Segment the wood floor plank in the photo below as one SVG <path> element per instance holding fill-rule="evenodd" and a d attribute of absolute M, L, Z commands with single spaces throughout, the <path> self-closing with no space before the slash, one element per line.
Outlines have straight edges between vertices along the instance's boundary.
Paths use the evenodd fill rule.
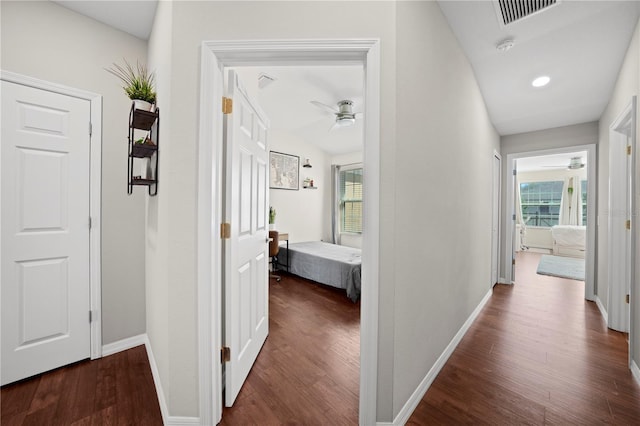
<path fill-rule="evenodd" d="M 293 424 L 320 425 L 353 425 L 358 423 L 359 365 L 359 329 L 360 305 L 352 303 L 346 296 L 344 291 L 324 286 L 287 274 L 283 274 L 281 283 L 270 282 L 270 330 L 268 338 L 233 407 L 224 409 L 221 425 L 270 425 Z"/>
<path fill-rule="evenodd" d="M 584 282 L 544 276 L 535 274 L 540 254 L 520 253 L 517 258 L 516 285 L 496 285 L 492 297 L 451 356 L 412 415 L 408 424 L 534 424 L 538 425 L 607 424 L 640 425 L 640 386 L 634 381 L 628 368 L 627 345 L 624 334 L 607 329 L 596 304 L 584 300 Z"/>
<path fill-rule="evenodd" d="M 407 423 L 411 425 L 500 425 L 523 424 L 541 425 L 640 424 L 640 387 L 632 378 L 628 368 L 626 335 L 607 329 L 597 307 L 583 299 L 584 283 L 535 275 L 538 255 L 519 256 L 515 286 L 496 285 L 493 296 L 453 353 Z M 270 425 L 293 424 L 324 425 L 354 425 L 358 423 L 359 374 L 359 305 L 350 302 L 343 293 L 284 273 L 283 281 L 270 285 L 270 334 L 233 407 L 223 411 L 222 425 Z M 86 361 L 1 388 L 1 425 L 162 425 L 162 420 L 145 348 L 139 347 L 94 361 Z"/>
<path fill-rule="evenodd" d="M 83 361 L 45 373 L 23 381 L 2 387 L 1 393 L 2 401 L 0 424 L 20 426 L 28 425 L 45 426 L 72 425 L 76 426 L 113 425 L 142 425 L 157 426 L 162 425 L 162 419 L 149 365 L 144 345 L 93 361 Z"/>
<path fill-rule="evenodd" d="M 40 376 L 29 380 L 25 380 L 3 387 L 0 393 L 2 420 L 3 419 L 2 423 L 4 424 L 4 419 L 10 417 L 17 416 L 23 413 L 25 414 L 21 416 L 23 419 L 30 406 L 40 381 Z"/>

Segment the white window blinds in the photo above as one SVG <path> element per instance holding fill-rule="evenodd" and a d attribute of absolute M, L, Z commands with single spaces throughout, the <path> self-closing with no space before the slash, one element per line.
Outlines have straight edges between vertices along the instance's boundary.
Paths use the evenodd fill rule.
<path fill-rule="evenodd" d="M 363 168 L 357 168 L 340 171 L 340 183 L 339 181 L 340 193 L 341 232 L 350 233 L 362 233 L 362 210 L 363 178 Z"/>

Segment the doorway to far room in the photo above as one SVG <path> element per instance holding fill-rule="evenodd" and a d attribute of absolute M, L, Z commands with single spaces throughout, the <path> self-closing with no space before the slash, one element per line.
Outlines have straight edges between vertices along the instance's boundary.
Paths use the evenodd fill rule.
<path fill-rule="evenodd" d="M 577 286 L 584 295 L 585 263 L 587 248 L 588 203 L 593 199 L 588 195 L 587 150 L 521 158 L 516 160 L 515 193 L 515 227 L 514 250 L 516 254 L 515 269 L 516 285 L 528 276 L 520 273 L 520 268 L 529 269 L 534 265 L 535 269 L 529 272 L 549 277 L 545 282 L 555 286 Z"/>

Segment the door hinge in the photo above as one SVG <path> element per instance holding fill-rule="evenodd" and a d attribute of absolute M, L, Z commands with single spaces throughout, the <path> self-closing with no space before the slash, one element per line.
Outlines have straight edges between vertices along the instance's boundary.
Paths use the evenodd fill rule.
<path fill-rule="evenodd" d="M 626 220 L 625 225 L 626 229 L 629 230 L 631 229 L 631 220 Z"/>
<path fill-rule="evenodd" d="M 631 149 L 632 151 L 631 145 L 627 145 L 626 147 L 626 151 L 627 155 L 631 155 Z"/>
<path fill-rule="evenodd" d="M 223 114 L 231 114 L 233 109 L 233 101 L 231 98 L 223 97 L 222 100 L 222 108 Z"/>
<path fill-rule="evenodd" d="M 512 172 L 513 176 L 516 176 L 517 175 L 517 171 L 515 168 Z"/>
<path fill-rule="evenodd" d="M 89 216 L 88 223 L 89 229 L 93 228 L 92 227 L 92 220 L 91 216 Z"/>
<path fill-rule="evenodd" d="M 231 227 L 230 223 L 221 223 L 220 231 L 220 235 L 221 239 L 227 239 L 231 238 Z"/>
<path fill-rule="evenodd" d="M 512 259 L 512 265 L 515 265 L 516 263 L 516 259 Z"/>
<path fill-rule="evenodd" d="M 92 316 L 93 318 L 92 311 L 91 309 L 89 312 L 89 321 L 91 324 L 92 320 Z"/>
<path fill-rule="evenodd" d="M 221 363 L 229 362 L 231 359 L 230 348 L 225 346 L 221 348 Z"/>
<path fill-rule="evenodd" d="M 512 220 L 514 220 L 515 222 L 516 218 L 516 214 L 513 214 L 512 216 Z"/>
<path fill-rule="evenodd" d="M 629 304 L 630 302 L 630 296 L 631 295 L 627 294 L 625 300 L 626 298 L 626 303 Z"/>
<path fill-rule="evenodd" d="M 89 136 L 92 136 L 92 124 L 93 123 L 89 122 Z"/>

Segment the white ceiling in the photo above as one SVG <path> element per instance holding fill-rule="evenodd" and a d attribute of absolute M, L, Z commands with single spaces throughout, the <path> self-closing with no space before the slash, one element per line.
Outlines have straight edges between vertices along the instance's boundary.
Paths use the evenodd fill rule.
<path fill-rule="evenodd" d="M 587 162 L 587 151 L 581 151 L 579 152 L 567 153 L 533 157 L 522 158 L 517 160 L 517 169 L 518 173 L 524 172 L 541 171 L 566 170 L 570 162 L 572 157 L 579 157 L 583 160 L 580 161 L 585 164 L 584 170 L 587 170 L 586 162 Z"/>
<path fill-rule="evenodd" d="M 501 135 L 518 133 L 598 120 L 607 104 L 640 12 L 640 1 L 564 1 L 546 10 L 505 27 L 500 24 L 492 1 L 449 1 L 439 0 L 439 4 L 471 63 L 494 125 Z M 535 89 L 530 82 L 539 75 L 549 75 L 552 81 L 546 87 Z M 498 52 L 495 46 L 501 41 L 508 38 L 515 40 L 515 46 L 507 52 Z"/>
<path fill-rule="evenodd" d="M 330 130 L 335 122 L 336 116 L 310 103 L 316 101 L 335 107 L 339 100 L 353 100 L 353 112 L 363 112 L 363 70 L 361 66 L 279 66 L 277 67 L 240 67 L 235 69 L 249 93 L 253 95 L 270 120 L 272 129 L 287 131 L 333 155 L 362 151 L 363 119 L 357 119 L 354 126 Z M 265 73 L 275 78 L 274 82 L 262 89 L 258 89 L 258 77 L 260 73 Z"/>
<path fill-rule="evenodd" d="M 62 6 L 106 24 L 110 26 L 133 35 L 147 41 L 150 35 L 157 6 L 157 0 L 113 1 L 98 0 L 86 1 L 79 1 L 77 0 L 67 1 L 51 0 Z"/>
<path fill-rule="evenodd" d="M 564 0 L 549 9 L 505 27 L 499 24 L 493 0 L 465 1 L 439 0 L 439 5 L 471 63 L 494 125 L 501 135 L 518 133 L 598 120 L 609 99 L 629 42 L 640 13 L 640 0 L 626 1 L 580 1 Z M 144 39 L 148 40 L 158 0 L 139 0 L 135 1 L 55 1 L 63 6 Z M 347 96 L 346 85 L 334 86 L 316 87 L 319 91 L 310 92 L 305 96 L 331 105 Z M 530 85 L 533 78 L 544 73 L 552 78 L 548 86 L 536 89 Z M 514 39 L 515 45 L 511 50 L 501 53 L 496 50 L 495 45 L 506 38 Z M 309 127 L 313 117 L 301 118 L 302 111 L 295 110 L 289 113 L 296 115 L 298 123 L 306 122 Z M 320 76 L 315 82 L 336 82 L 334 78 Z M 289 87 L 286 95 L 308 90 Z M 293 84 L 293 80 L 285 80 L 280 86 Z M 340 142 L 324 144 L 340 148 Z M 276 110 L 270 113 L 277 124 Z M 271 101 L 265 99 L 265 110 Z"/>

